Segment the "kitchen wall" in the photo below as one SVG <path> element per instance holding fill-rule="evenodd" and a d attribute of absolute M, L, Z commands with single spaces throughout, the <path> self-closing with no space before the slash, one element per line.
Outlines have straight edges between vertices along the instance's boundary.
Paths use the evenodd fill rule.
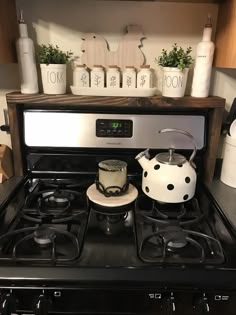
<path fill-rule="evenodd" d="M 81 55 L 81 46 L 82 38 L 86 32 L 96 32 L 105 37 L 109 44 L 111 50 L 116 50 L 125 28 L 129 24 L 137 24 L 142 25 L 143 31 L 145 38 L 142 42 L 143 47 L 141 48 L 146 58 L 146 63 L 151 65 L 155 70 L 157 80 L 156 84 L 160 89 L 161 83 L 161 78 L 160 71 L 155 63 L 155 57 L 159 55 L 162 48 L 170 48 L 172 44 L 176 42 L 185 47 L 192 46 L 194 57 L 197 43 L 201 40 L 202 29 L 208 13 L 212 13 L 214 27 L 217 19 L 218 9 L 217 4 L 192 3 L 171 3 L 140 1 L 105 1 L 83 0 L 36 0 L 32 1 L 24 0 L 16 0 L 17 8 L 22 8 L 28 25 L 30 37 L 37 43 L 50 43 L 57 44 L 63 49 L 73 51 L 78 60 Z M 227 109 L 234 96 L 236 85 L 236 70 L 226 71 L 214 70 L 211 89 L 213 94 L 225 97 L 227 97 Z M 19 89 L 19 78 L 17 65 L 0 65 L 0 125 L 4 122 L 1 108 L 6 107 L 5 97 L 5 93 L 14 90 Z M 0 143 L 10 144 L 10 139 L 6 134 L 0 133 Z M 71 82 L 72 70 L 69 68 L 69 85 Z M 191 73 L 190 72 L 187 93 L 191 85 Z"/>

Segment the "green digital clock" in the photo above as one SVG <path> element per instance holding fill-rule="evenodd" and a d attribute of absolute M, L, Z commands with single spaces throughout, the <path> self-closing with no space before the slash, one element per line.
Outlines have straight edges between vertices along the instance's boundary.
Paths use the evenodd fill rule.
<path fill-rule="evenodd" d="M 111 127 L 116 129 L 117 128 L 122 128 L 122 123 L 120 122 L 115 121 L 111 122 Z"/>

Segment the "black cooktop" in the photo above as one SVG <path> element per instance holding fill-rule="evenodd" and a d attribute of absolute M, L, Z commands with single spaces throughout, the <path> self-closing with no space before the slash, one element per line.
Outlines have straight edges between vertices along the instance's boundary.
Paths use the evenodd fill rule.
<path fill-rule="evenodd" d="M 167 205 L 159 204 L 142 194 L 139 180 L 132 177 L 131 182 L 139 189 L 139 198 L 123 212 L 113 208 L 108 211 L 89 202 L 86 196 L 86 190 L 94 181 L 94 177 L 84 176 L 79 178 L 67 179 L 49 179 L 45 178 L 37 179 L 23 179 L 12 192 L 7 201 L 2 205 L 0 220 L 0 276 L 3 282 L 18 280 L 27 283 L 46 281 L 58 282 L 93 281 L 152 282 L 173 286 L 173 283 L 189 286 L 219 287 L 230 288 L 235 280 L 236 261 L 235 246 L 235 239 L 230 226 L 207 189 L 203 185 L 198 186 L 195 197 L 190 201 L 180 205 Z M 206 238 L 185 231 L 193 231 L 209 236 Z M 189 238 L 193 239 L 192 243 L 188 244 Z M 200 246 L 196 245 L 198 241 Z"/>
<path fill-rule="evenodd" d="M 7 263 L 13 265 L 21 264 L 27 266 L 78 266 L 101 267 L 122 267 L 161 266 L 166 265 L 180 267 L 189 265 L 214 266 L 221 266 L 229 263 L 228 250 L 232 243 L 232 237 L 223 219 L 213 206 L 206 190 L 202 187 L 198 188 L 196 196 L 190 201 L 180 204 L 161 204 L 149 198 L 141 192 L 135 202 L 124 208 L 124 212 L 114 207 L 98 207 L 89 201 L 86 195 L 86 190 L 94 181 L 87 178 L 79 179 L 32 179 L 26 181 L 6 210 L 1 222 L 2 226 L 0 238 L 0 264 Z"/>

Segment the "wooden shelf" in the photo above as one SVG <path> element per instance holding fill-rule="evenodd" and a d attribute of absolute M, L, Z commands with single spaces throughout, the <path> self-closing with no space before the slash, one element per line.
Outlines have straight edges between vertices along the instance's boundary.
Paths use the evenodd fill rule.
<path fill-rule="evenodd" d="M 176 109 L 191 110 L 196 109 L 200 110 L 203 109 L 208 111 L 208 131 L 207 148 L 204 154 L 205 167 L 204 178 L 204 182 L 208 185 L 210 184 L 213 178 L 217 153 L 218 145 L 220 137 L 221 128 L 225 105 L 225 99 L 218 97 L 198 98 L 188 97 L 188 96 L 181 98 L 168 98 L 160 96 L 156 96 L 148 98 L 124 97 L 111 97 L 79 96 L 70 94 L 64 95 L 47 95 L 43 94 L 29 95 L 24 95 L 18 92 L 13 92 L 6 95 L 7 100 L 9 116 L 13 152 L 15 175 L 19 176 L 23 175 L 23 167 L 22 162 L 23 160 L 21 142 L 19 130 L 21 125 L 20 119 L 18 113 L 24 105 L 30 105 L 33 107 L 37 104 L 36 108 L 44 108 L 48 106 L 57 109 L 59 108 L 64 110 L 74 108 L 92 107 L 104 109 L 109 106 L 109 111 L 120 109 L 135 109 L 140 112 L 141 109 L 150 110 L 154 113 L 157 113 L 161 110 L 170 110 L 170 112 Z"/>
<path fill-rule="evenodd" d="M 89 96 L 79 96 L 71 94 L 58 95 L 54 95 L 38 94 L 30 95 L 22 94 L 18 92 L 14 92 L 7 94 L 7 103 L 40 104 L 48 104 L 56 106 L 60 104 L 66 104 L 74 106 L 83 105 L 105 106 L 120 107 L 128 106 L 135 107 L 143 107 L 141 106 L 150 107 L 175 107 L 182 108 L 180 107 L 203 108 L 221 108 L 225 106 L 225 101 L 223 98 L 212 96 L 214 97 L 202 98 L 195 98 L 188 96 L 181 98 L 169 98 L 160 96 L 156 96 L 148 98 L 132 97 L 123 97 Z"/>

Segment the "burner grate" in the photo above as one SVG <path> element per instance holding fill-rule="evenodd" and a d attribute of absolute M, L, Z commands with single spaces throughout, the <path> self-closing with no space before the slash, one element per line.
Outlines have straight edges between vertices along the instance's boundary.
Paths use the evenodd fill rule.
<path fill-rule="evenodd" d="M 0 260 L 19 262 L 49 262 L 53 264 L 69 262 L 76 260 L 79 256 L 80 252 L 80 247 L 78 239 L 73 233 L 61 230 L 51 226 L 39 226 L 35 227 L 29 227 L 15 230 L 0 236 L 0 244 L 7 244 L 2 248 Z M 62 246 L 66 243 L 66 248 Z"/>
<path fill-rule="evenodd" d="M 135 207 L 137 238 L 138 253 L 141 260 L 147 263 L 193 264 L 220 264 L 224 262 L 223 250 L 221 244 L 214 235 L 213 236 L 208 227 L 208 213 L 201 210 L 197 199 L 195 198 L 183 204 L 161 204 L 141 194 L 136 201 Z"/>
<path fill-rule="evenodd" d="M 88 201 L 84 194 L 75 190 L 68 189 L 68 185 L 70 188 L 71 186 L 76 187 L 76 184 L 67 185 L 64 189 L 62 185 L 56 186 L 56 183 L 48 183 L 51 189 L 47 189 L 39 190 L 28 195 L 25 201 L 25 204 L 22 210 L 24 219 L 28 220 L 29 222 L 36 223 L 52 223 L 52 224 L 75 221 L 79 222 L 79 218 L 81 214 L 88 211 Z"/>
<path fill-rule="evenodd" d="M 28 189 L 23 207 L 19 210 L 15 219 L 6 233 L 0 236 L 0 261 L 27 262 L 34 264 L 48 263 L 49 264 L 63 264 L 72 263 L 80 257 L 82 250 L 89 214 L 89 204 L 86 195 L 82 192 L 76 190 L 78 185 L 73 182 L 61 182 L 56 186 L 57 182 L 38 180 L 35 185 L 31 185 Z"/>

